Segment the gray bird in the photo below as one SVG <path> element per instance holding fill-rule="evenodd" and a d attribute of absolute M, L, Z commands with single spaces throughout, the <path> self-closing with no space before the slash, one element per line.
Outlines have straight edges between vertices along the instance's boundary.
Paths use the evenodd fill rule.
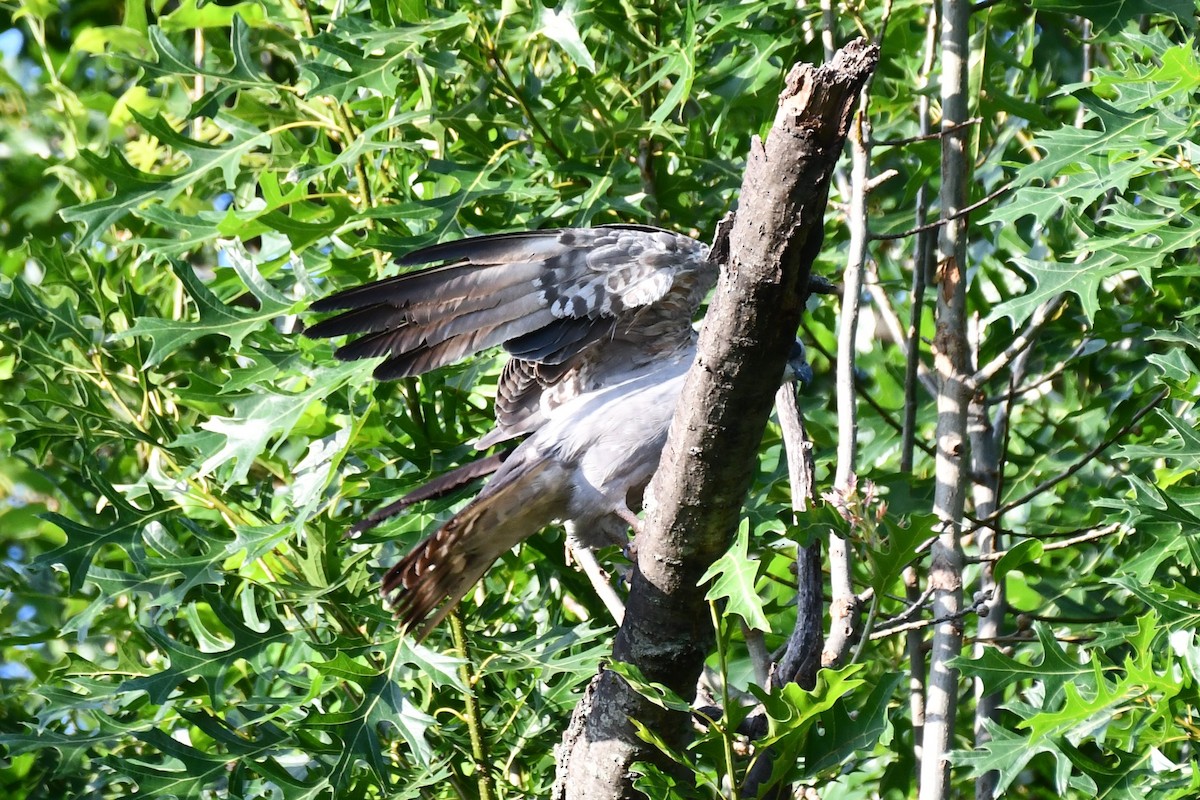
<path fill-rule="evenodd" d="M 480 450 L 522 435 L 528 437 L 506 457 L 492 461 L 497 470 L 475 498 L 385 574 L 381 592 L 404 628 L 422 638 L 439 623 L 504 552 L 550 524 L 562 522 L 575 542 L 593 547 L 626 542 L 629 527 L 636 531 L 643 490 L 656 469 L 687 369 L 695 358 L 696 337 L 691 321 L 719 273 L 706 245 L 686 236 L 647 226 L 613 226 L 499 234 L 434 245 L 401 258 L 401 265 L 447 263 L 346 290 L 313 303 L 312 311 L 342 311 L 305 331 L 312 338 L 364 333 L 336 351 L 341 360 L 384 357 L 374 374 L 379 380 L 417 375 L 501 344 L 511 356 L 502 369 L 495 402 L 496 426 L 475 444 Z"/>

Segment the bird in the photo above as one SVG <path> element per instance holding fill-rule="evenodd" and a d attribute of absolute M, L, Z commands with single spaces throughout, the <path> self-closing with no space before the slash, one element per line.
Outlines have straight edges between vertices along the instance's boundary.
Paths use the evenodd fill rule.
<path fill-rule="evenodd" d="M 399 258 L 401 266 L 433 265 L 338 292 L 310 304 L 313 313 L 338 312 L 305 329 L 311 339 L 358 335 L 335 350 L 339 360 L 381 358 L 373 377 L 383 380 L 419 375 L 499 345 L 508 353 L 496 390 L 494 427 L 474 444 L 480 451 L 523 437 L 519 445 L 470 474 L 493 472 L 479 494 L 385 573 L 380 590 L 402 629 L 423 640 L 463 598 L 501 555 L 544 528 L 562 522 L 572 543 L 592 547 L 628 543 L 629 530 L 637 531 L 643 492 L 658 463 L 687 370 L 695 359 L 697 335 L 692 322 L 720 270 L 707 245 L 690 236 L 650 226 L 620 224 L 484 235 L 431 245 Z"/>

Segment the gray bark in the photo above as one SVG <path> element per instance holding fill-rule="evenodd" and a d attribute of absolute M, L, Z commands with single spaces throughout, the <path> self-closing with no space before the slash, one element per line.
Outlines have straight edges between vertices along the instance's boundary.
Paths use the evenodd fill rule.
<path fill-rule="evenodd" d="M 803 308 L 810 267 L 820 247 L 829 179 L 844 142 L 857 94 L 877 63 L 878 50 L 861 39 L 844 47 L 827 66 L 796 65 L 788 77 L 773 127 L 764 143 L 754 139 L 744 177 L 739 211 L 730 235 L 728 264 L 717 286 L 701 335 L 697 360 L 688 375 L 657 474 L 651 483 L 626 615 L 614 645 L 614 658 L 634 666 L 650 681 L 663 684 L 684 698 L 691 698 L 713 637 L 700 577 L 730 543 L 755 468 L 758 447 Z M 665 710 L 641 697 L 613 671 L 603 669 L 589 689 L 590 708 L 564 740 L 556 796 L 592 800 L 635 797 L 630 766 L 639 760 L 662 761 L 657 751 L 637 738 L 631 719 L 637 719 L 680 750 L 690 735 L 690 716 Z"/>
<path fill-rule="evenodd" d="M 846 266 L 843 272 L 843 292 L 839 319 L 836 379 L 836 406 L 838 425 L 838 442 L 834 491 L 848 500 L 857 492 L 857 416 L 855 379 L 856 363 L 856 342 L 864 278 L 868 234 L 867 203 L 869 164 L 869 126 L 861 109 L 867 105 L 864 101 L 856 118 L 857 124 L 850 137 L 852 167 L 847 218 L 850 235 Z M 829 550 L 830 587 L 831 594 L 829 634 L 825 641 L 821 661 L 823 667 L 840 668 L 850 651 L 859 604 L 852 584 L 852 554 L 847 537 L 830 533 Z"/>
<path fill-rule="evenodd" d="M 958 212 L 967 205 L 970 165 L 967 147 L 970 130 L 962 125 L 968 119 L 969 3 L 964 0 L 942 0 L 941 26 L 942 68 L 942 169 L 940 193 L 942 220 L 938 245 L 936 327 L 934 346 L 934 365 L 938 380 L 934 511 L 939 519 L 939 534 L 932 547 L 929 584 L 933 591 L 932 615 L 937 622 L 933 629 L 928 673 L 920 777 L 919 800 L 943 800 L 950 796 L 949 754 L 952 749 L 960 673 L 949 665 L 962 648 L 963 566 L 961 534 L 969 461 L 966 420 L 969 392 L 968 377 L 969 355 L 966 320 L 966 217 Z"/>

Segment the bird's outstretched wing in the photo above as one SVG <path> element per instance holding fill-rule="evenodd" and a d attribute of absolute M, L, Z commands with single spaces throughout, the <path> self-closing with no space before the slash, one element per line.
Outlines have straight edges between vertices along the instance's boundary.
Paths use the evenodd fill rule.
<path fill-rule="evenodd" d="M 628 225 L 493 235 L 436 245 L 401 258 L 401 264 L 447 263 L 347 290 L 313 303 L 312 310 L 342 312 L 307 329 L 309 337 L 362 334 L 338 350 L 340 359 L 383 357 L 374 374 L 381 380 L 419 374 L 499 344 L 510 353 L 497 390 L 495 428 L 476 444 L 479 448 L 529 433 L 529 437 L 505 458 L 497 457 L 495 474 L 475 499 L 386 573 L 381 590 L 404 627 L 425 636 L 506 550 L 557 520 L 571 523 L 580 541 L 604 541 L 604 535 L 624 530 L 631 515 L 627 503 L 644 486 L 657 463 L 683 375 L 694 351 L 693 315 L 718 274 L 705 245 L 688 237 L 650 227 Z"/>
<path fill-rule="evenodd" d="M 343 291 L 313 303 L 312 310 L 342 312 L 307 329 L 306 334 L 313 338 L 365 334 L 337 350 L 340 359 L 384 357 L 374 376 L 385 380 L 420 374 L 500 344 L 513 356 L 504 367 L 497 391 L 497 427 L 478 444 L 481 448 L 537 429 L 551 408 L 690 344 L 692 319 L 705 293 L 714 285 L 718 269 L 707 260 L 708 247 L 689 237 L 648 226 L 616 225 L 604 227 L 509 233 L 471 238 L 421 249 L 400 259 L 403 265 L 449 262 Z"/>

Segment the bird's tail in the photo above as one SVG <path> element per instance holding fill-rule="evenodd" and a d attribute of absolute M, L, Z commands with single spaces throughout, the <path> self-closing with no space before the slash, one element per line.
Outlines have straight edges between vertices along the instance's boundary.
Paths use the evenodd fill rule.
<path fill-rule="evenodd" d="M 413 631 L 420 642 L 441 622 L 502 554 L 552 521 L 560 500 L 538 487 L 562 485 L 562 481 L 545 481 L 547 471 L 558 468 L 551 459 L 538 461 L 497 478 L 473 501 L 417 546 L 385 574 L 380 588 L 385 602 L 391 607 L 403 630 Z"/>
<path fill-rule="evenodd" d="M 397 500 L 372 512 L 366 517 L 353 524 L 346 532 L 347 536 L 353 537 L 372 529 L 417 503 L 441 498 L 470 483 L 495 472 L 514 451 L 510 449 L 470 462 L 423 484 Z"/>

